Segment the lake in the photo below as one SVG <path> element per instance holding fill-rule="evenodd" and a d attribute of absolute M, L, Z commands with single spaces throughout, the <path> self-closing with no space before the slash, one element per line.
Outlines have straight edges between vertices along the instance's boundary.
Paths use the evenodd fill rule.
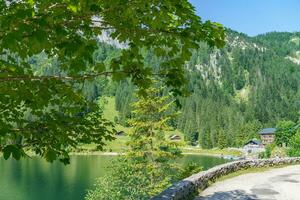
<path fill-rule="evenodd" d="M 83 200 L 87 190 L 92 189 L 96 178 L 104 175 L 113 156 L 88 156 L 72 156 L 70 165 L 65 166 L 59 162 L 49 163 L 39 158 L 25 159 L 18 161 L 11 159 L 5 162 L 3 158 L 0 158 L 0 169 L 1 173 L 0 180 L 0 200 L 79 200 Z M 186 164 L 192 162 L 197 163 L 207 169 L 220 164 L 227 162 L 226 160 L 215 157 L 195 155 L 186 155 L 181 159 L 181 163 Z"/>

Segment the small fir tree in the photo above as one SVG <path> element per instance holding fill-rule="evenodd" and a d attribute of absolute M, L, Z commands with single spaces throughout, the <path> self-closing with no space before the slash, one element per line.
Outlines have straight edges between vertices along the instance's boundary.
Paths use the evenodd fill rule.
<path fill-rule="evenodd" d="M 178 147 L 179 143 L 167 140 L 164 131 L 170 129 L 168 122 L 176 116 L 171 110 L 173 102 L 168 96 L 161 96 L 163 90 L 158 87 L 150 87 L 146 92 L 146 96 L 142 95 L 138 95 L 138 101 L 133 104 L 133 117 L 128 123 L 135 128 L 133 132 L 129 134 L 131 140 L 128 142 L 129 150 L 124 156 L 120 156 L 118 160 L 111 166 L 110 173 L 105 177 L 98 180 L 95 190 L 88 193 L 86 200 L 101 200 L 118 199 L 120 200 L 137 199 L 141 200 L 148 199 L 169 186 L 172 182 L 182 178 L 181 174 L 187 175 L 189 171 L 194 172 L 200 169 L 194 167 L 182 169 L 175 165 L 173 161 L 182 155 Z"/>

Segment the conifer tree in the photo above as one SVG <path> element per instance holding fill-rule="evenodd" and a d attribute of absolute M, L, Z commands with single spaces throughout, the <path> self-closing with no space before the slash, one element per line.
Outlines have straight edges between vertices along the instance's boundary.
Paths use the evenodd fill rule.
<path fill-rule="evenodd" d="M 179 174 L 182 172 L 186 173 L 185 169 L 181 169 L 171 162 L 175 159 L 180 157 L 181 153 L 178 147 L 178 142 L 169 141 L 164 134 L 164 131 L 170 129 L 168 122 L 177 115 L 170 111 L 174 102 L 167 96 L 161 96 L 162 90 L 159 86 L 155 85 L 155 87 L 151 87 L 147 89 L 146 96 L 142 95 L 137 95 L 138 101 L 133 104 L 133 117 L 129 122 L 134 129 L 133 133 L 129 133 L 130 141 L 128 142 L 129 150 L 124 156 L 120 156 L 118 160 L 112 166 L 111 174 L 97 181 L 95 190 L 89 192 L 86 198 L 87 200 L 132 199 L 148 199 L 164 189 L 177 179 L 182 178 Z"/>
<path fill-rule="evenodd" d="M 133 104 L 134 109 L 133 113 L 134 117 L 130 121 L 131 126 L 134 127 L 134 131 L 130 135 L 130 143 L 129 141 L 130 150 L 128 156 L 136 162 L 137 166 L 147 170 L 146 172 L 149 183 L 149 194 L 153 195 L 163 188 L 167 186 L 173 178 L 170 176 L 165 176 L 175 169 L 174 168 L 171 163 L 172 160 L 178 158 L 180 155 L 180 151 L 178 147 L 178 143 L 167 140 L 164 134 L 164 130 L 170 130 L 168 122 L 177 115 L 169 112 L 174 102 L 167 96 L 161 96 L 162 90 L 158 86 L 147 89 L 147 96 L 138 95 L 139 100 Z"/>

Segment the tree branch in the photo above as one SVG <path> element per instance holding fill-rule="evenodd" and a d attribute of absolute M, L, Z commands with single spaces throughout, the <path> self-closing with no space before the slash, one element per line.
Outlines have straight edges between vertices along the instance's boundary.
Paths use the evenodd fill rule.
<path fill-rule="evenodd" d="M 27 75 L 21 76 L 15 76 L 1 77 L 0 79 L 0 83 L 2 82 L 21 81 L 30 80 L 28 81 L 43 80 L 62 80 L 67 81 L 82 80 L 91 79 L 100 76 L 108 76 L 115 73 L 128 73 L 124 71 L 108 71 L 106 72 L 98 73 L 94 74 L 90 74 L 74 76 L 25 76 Z"/>

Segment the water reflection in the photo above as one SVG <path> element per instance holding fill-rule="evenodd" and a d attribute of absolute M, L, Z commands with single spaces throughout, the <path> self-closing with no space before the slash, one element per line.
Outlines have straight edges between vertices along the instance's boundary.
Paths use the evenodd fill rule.
<path fill-rule="evenodd" d="M 109 164 L 113 157 L 109 156 L 73 156 L 71 160 L 71 164 L 66 166 L 58 162 L 51 164 L 38 158 L 26 159 L 19 161 L 12 160 L 5 161 L 0 157 L 0 168 L 1 172 L 0 181 L 0 200 L 51 200 L 55 199 L 60 200 L 83 200 L 87 189 L 92 188 L 95 178 L 103 176 L 108 169 Z M 180 162 L 184 164 L 191 162 L 195 162 L 202 166 L 206 169 L 225 162 L 225 160 L 219 158 L 204 156 L 189 155 L 182 158 Z"/>

